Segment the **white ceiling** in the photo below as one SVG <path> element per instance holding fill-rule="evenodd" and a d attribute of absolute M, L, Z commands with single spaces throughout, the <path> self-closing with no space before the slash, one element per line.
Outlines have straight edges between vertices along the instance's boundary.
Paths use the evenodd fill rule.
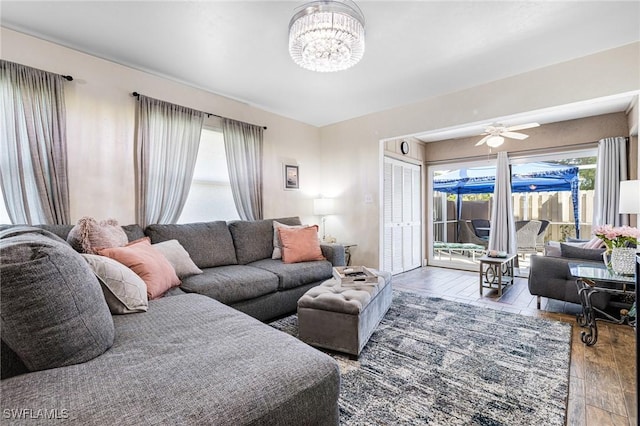
<path fill-rule="evenodd" d="M 321 126 L 415 102 L 616 47 L 640 40 L 640 1 L 408 1 L 357 1 L 366 18 L 366 49 L 364 59 L 352 69 L 335 73 L 316 73 L 298 68 L 288 56 L 287 47 L 288 24 L 294 9 L 306 1 L 106 1 L 0 1 L 0 23 L 4 26 L 135 68 L 163 76 L 313 125 Z"/>

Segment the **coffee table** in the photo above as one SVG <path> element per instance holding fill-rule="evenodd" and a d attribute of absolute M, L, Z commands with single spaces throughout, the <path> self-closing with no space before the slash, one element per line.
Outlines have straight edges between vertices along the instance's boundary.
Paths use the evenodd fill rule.
<path fill-rule="evenodd" d="M 502 296 L 503 291 L 503 287 L 513 283 L 514 281 L 514 261 L 517 255 L 518 254 L 507 254 L 507 256 L 502 258 L 492 257 L 485 255 L 478 259 L 480 263 L 479 276 L 479 284 L 480 296 L 483 296 L 483 288 L 496 289 L 498 290 L 498 296 Z"/>
<path fill-rule="evenodd" d="M 631 300 L 635 300 L 636 282 L 634 276 L 617 275 L 603 264 L 595 263 L 589 263 L 569 262 L 568 266 L 570 270 L 571 275 L 577 278 L 576 284 L 583 312 L 577 316 L 577 323 L 588 330 L 581 332 L 581 341 L 588 346 L 594 345 L 597 341 L 598 336 L 597 319 L 618 324 L 626 323 L 635 326 L 636 317 L 630 318 L 626 309 L 620 311 L 620 317 L 617 318 L 593 306 L 590 298 L 597 293 L 605 293 L 627 297 Z"/>

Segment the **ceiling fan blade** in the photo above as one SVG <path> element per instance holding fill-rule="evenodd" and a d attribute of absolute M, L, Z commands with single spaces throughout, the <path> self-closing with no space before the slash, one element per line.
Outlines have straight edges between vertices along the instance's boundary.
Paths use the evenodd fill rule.
<path fill-rule="evenodd" d="M 487 135 L 474 145 L 477 146 L 479 146 L 486 142 L 491 136 L 492 135 Z"/>
<path fill-rule="evenodd" d="M 533 122 L 531 123 L 525 124 L 512 126 L 507 128 L 506 130 L 508 131 L 512 131 L 523 130 L 540 126 L 540 124 L 535 122 Z"/>
<path fill-rule="evenodd" d="M 505 131 L 505 132 L 500 133 L 501 136 L 513 139 L 522 140 L 523 140 L 529 137 L 528 135 L 522 133 L 518 133 L 509 131 Z"/>

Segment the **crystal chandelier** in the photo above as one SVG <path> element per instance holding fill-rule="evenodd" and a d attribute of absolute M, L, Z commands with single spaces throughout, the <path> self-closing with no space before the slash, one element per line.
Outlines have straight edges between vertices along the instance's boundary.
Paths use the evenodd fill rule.
<path fill-rule="evenodd" d="M 303 68 L 314 71 L 323 72 L 328 72 L 344 70 L 356 64 L 364 55 L 364 16 L 356 4 L 350 0 L 323 0 L 306 3 L 297 9 L 289 24 L 289 51 L 294 62 Z"/>

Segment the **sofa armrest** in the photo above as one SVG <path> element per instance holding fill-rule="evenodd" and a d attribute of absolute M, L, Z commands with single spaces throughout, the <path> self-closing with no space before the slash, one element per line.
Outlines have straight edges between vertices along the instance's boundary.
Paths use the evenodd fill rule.
<path fill-rule="evenodd" d="M 594 263 L 596 262 L 580 259 L 544 256 L 531 256 L 531 263 L 528 281 L 528 288 L 531 295 L 544 297 L 579 304 L 580 302 L 578 295 L 576 282 L 577 278 L 571 275 L 568 264 L 571 262 L 578 263 Z M 600 309 L 604 309 L 610 299 L 610 295 L 606 293 L 598 293 L 593 295 L 591 300 L 593 305 Z"/>
<path fill-rule="evenodd" d="M 335 243 L 322 243 L 320 244 L 323 256 L 334 266 L 346 266 L 345 257 L 345 249 L 343 245 Z"/>

